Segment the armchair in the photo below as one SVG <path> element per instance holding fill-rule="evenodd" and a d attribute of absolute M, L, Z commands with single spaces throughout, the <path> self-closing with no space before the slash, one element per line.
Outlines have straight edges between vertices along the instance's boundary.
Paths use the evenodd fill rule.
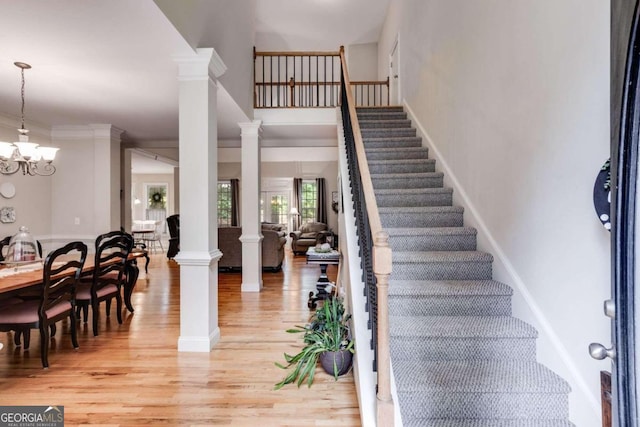
<path fill-rule="evenodd" d="M 318 243 L 321 243 L 328 229 L 327 224 L 316 222 L 311 222 L 302 225 L 299 230 L 290 233 L 290 237 L 292 238 L 291 247 L 294 254 L 305 254 L 310 246 L 314 246 Z"/>

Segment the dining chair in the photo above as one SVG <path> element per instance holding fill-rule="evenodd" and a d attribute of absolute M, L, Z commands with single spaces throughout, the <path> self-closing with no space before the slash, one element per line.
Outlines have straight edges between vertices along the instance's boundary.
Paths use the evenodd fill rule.
<path fill-rule="evenodd" d="M 5 306 L 0 312 L 0 331 L 8 331 L 12 330 L 23 335 L 24 339 L 24 350 L 28 349 L 30 345 L 30 329 L 40 329 L 41 357 L 43 367 L 48 368 L 48 356 L 50 335 L 49 330 L 55 335 L 54 323 L 69 317 L 72 344 L 77 350 L 78 346 L 75 310 L 75 300 L 76 286 L 81 274 L 87 254 L 87 246 L 81 242 L 71 242 L 63 247 L 52 251 L 47 257 L 44 263 L 41 296 L 38 300 L 32 299 Z"/>
<path fill-rule="evenodd" d="M 122 324 L 122 287 L 126 278 L 126 269 L 128 257 L 133 247 L 133 239 L 131 235 L 122 231 L 113 231 L 97 236 L 95 243 L 95 256 L 93 274 L 81 278 L 76 295 L 76 315 L 79 319 L 81 309 L 84 316 L 84 323 L 88 322 L 88 307 L 91 306 L 94 337 L 98 335 L 99 306 L 101 301 L 106 301 L 106 316 L 110 317 L 111 301 L 116 298 L 118 324 Z"/>

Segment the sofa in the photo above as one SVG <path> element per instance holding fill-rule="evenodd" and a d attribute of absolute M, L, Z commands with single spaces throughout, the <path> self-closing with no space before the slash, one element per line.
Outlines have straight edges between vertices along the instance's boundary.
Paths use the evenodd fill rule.
<path fill-rule="evenodd" d="M 282 224 L 277 224 L 263 223 L 261 229 L 263 235 L 262 246 L 262 264 L 263 270 L 277 271 L 281 270 L 284 257 L 286 237 Z M 219 269 L 224 270 L 239 270 L 242 266 L 242 244 L 239 239 L 242 234 L 242 227 L 222 227 L 218 229 L 218 246 L 223 255 L 218 264 Z"/>
<path fill-rule="evenodd" d="M 290 236 L 292 239 L 291 247 L 294 254 L 305 254 L 310 246 L 314 246 L 319 243 L 324 243 L 324 240 L 328 232 L 328 228 L 327 224 L 316 222 L 309 222 L 301 226 L 299 230 L 291 232 Z"/>

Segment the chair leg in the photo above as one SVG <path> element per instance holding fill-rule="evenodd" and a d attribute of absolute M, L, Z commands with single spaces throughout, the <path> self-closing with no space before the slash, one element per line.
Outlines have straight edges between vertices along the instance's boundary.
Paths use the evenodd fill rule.
<path fill-rule="evenodd" d="M 24 338 L 24 350 L 28 350 L 30 345 L 30 330 L 29 328 L 22 330 L 22 334 Z"/>
<path fill-rule="evenodd" d="M 48 363 L 49 336 L 49 327 L 45 324 L 40 324 L 41 352 L 41 359 L 43 368 L 48 368 L 49 364 Z"/>
<path fill-rule="evenodd" d="M 93 330 L 94 336 L 98 336 L 98 327 L 99 309 L 99 305 L 97 302 L 93 302 L 95 303 L 92 303 L 92 308 L 93 326 Z"/>
<path fill-rule="evenodd" d="M 15 331 L 14 332 L 14 343 L 16 347 L 20 347 L 21 345 L 21 341 L 20 337 L 22 333 L 22 331 L 21 330 L 17 330 Z"/>
<path fill-rule="evenodd" d="M 56 324 L 54 323 L 50 325 L 50 334 L 52 338 L 55 336 L 57 329 Z"/>
<path fill-rule="evenodd" d="M 79 346 L 77 338 L 77 321 L 76 317 L 72 311 L 69 316 L 70 318 L 71 338 L 74 349 L 80 348 L 79 347 Z"/>
<path fill-rule="evenodd" d="M 112 300 L 111 299 L 107 299 L 106 302 L 106 316 L 109 317 L 110 317 L 111 303 Z"/>
<path fill-rule="evenodd" d="M 117 317 L 118 323 L 121 324 L 123 323 L 122 314 L 122 297 L 119 291 L 116 295 L 116 299 Z"/>

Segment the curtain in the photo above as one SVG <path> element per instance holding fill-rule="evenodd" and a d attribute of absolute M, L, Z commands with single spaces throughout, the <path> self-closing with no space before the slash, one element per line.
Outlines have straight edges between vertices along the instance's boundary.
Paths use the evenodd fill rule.
<path fill-rule="evenodd" d="M 292 215 L 292 221 L 293 231 L 300 229 L 301 211 L 302 187 L 302 178 L 293 178 L 293 199 L 291 204 L 292 208 L 296 208 L 298 213 L 297 215 Z"/>
<path fill-rule="evenodd" d="M 240 222 L 239 219 L 239 179 L 230 179 L 231 187 L 231 226 L 238 226 Z"/>
<path fill-rule="evenodd" d="M 328 224 L 327 211 L 325 180 L 324 178 L 317 178 L 316 181 L 317 196 L 316 207 L 316 220 L 321 223 Z"/>

